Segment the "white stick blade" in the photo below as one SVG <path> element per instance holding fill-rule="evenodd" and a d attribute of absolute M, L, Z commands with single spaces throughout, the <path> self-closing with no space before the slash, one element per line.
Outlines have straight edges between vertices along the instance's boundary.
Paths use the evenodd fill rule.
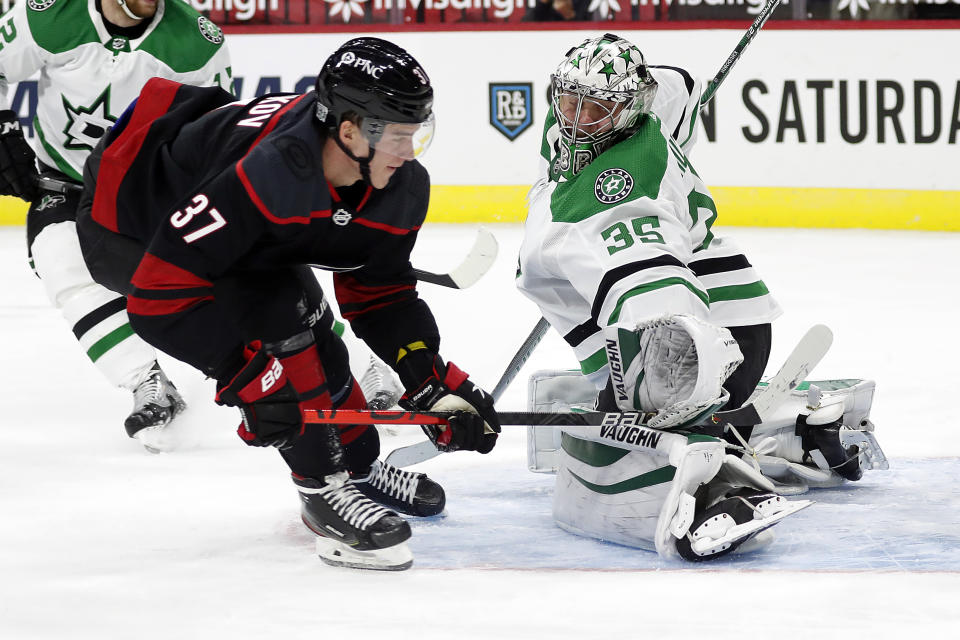
<path fill-rule="evenodd" d="M 478 231 L 474 244 L 464 261 L 449 274 L 454 283 L 460 288 L 468 288 L 480 279 L 492 266 L 498 254 L 498 244 L 493 234 L 482 226 Z"/>
<path fill-rule="evenodd" d="M 789 393 L 803 381 L 829 350 L 833 340 L 832 331 L 825 325 L 819 324 L 812 327 L 804 336 L 773 378 L 768 381 L 767 388 L 754 400 L 754 407 L 763 420 L 768 417 L 771 410 L 779 406 Z"/>

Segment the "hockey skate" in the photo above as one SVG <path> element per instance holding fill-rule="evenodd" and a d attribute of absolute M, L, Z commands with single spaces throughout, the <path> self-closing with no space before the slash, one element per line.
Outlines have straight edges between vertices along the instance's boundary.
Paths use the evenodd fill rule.
<path fill-rule="evenodd" d="M 680 556 L 689 561 L 697 562 L 715 559 L 731 553 L 755 551 L 769 545 L 773 538 L 765 531 L 785 518 L 813 504 L 810 500 L 788 500 L 775 494 L 743 488 L 717 502 L 697 515 L 685 536 L 677 540 L 676 547 Z"/>
<path fill-rule="evenodd" d="M 368 409 L 373 411 L 393 409 L 404 392 L 394 372 L 382 361 L 371 353 L 367 369 L 359 380 L 361 390 L 366 400 Z M 400 432 L 398 427 L 383 425 L 377 425 L 377 430 L 382 435 L 396 435 Z"/>
<path fill-rule="evenodd" d="M 316 547 L 319 558 L 329 565 L 363 569 L 386 570 L 404 570 L 412 566 L 413 556 L 405 542 L 411 535 L 409 524 L 393 512 L 371 501 L 356 489 L 345 471 L 326 476 L 323 480 L 293 476 L 301 499 L 301 516 L 305 525 L 317 535 Z"/>
<path fill-rule="evenodd" d="M 422 473 L 415 473 L 398 468 L 376 459 L 366 474 L 353 474 L 351 480 L 354 486 L 371 500 L 407 515 L 424 517 L 437 515 L 443 511 L 445 504 L 445 493 L 442 487 Z"/>
<path fill-rule="evenodd" d="M 155 361 L 146 376 L 134 389 L 134 409 L 125 420 L 124 425 L 128 436 L 141 442 L 148 452 L 157 453 L 172 450 L 174 445 L 164 432 L 164 428 L 178 415 L 186 409 L 186 404 L 181 395 Z"/>

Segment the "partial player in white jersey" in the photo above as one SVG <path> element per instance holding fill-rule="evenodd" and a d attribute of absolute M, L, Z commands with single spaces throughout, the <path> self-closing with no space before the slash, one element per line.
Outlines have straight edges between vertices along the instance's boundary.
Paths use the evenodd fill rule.
<path fill-rule="evenodd" d="M 811 503 L 785 500 L 761 468 L 740 458 L 752 434 L 735 431 L 721 440 L 690 429 L 719 409 L 740 407 L 754 391 L 766 366 L 771 343 L 771 322 L 781 310 L 741 250 L 711 232 L 718 211 L 704 182 L 686 155 L 694 144 L 701 85 L 682 69 L 647 66 L 638 47 L 615 35 L 604 34 L 571 49 L 552 76 L 551 110 L 546 122 L 542 150 L 544 174 L 531 191 L 516 284 L 575 351 L 582 371 L 573 378 L 532 381 L 532 409 L 541 410 L 579 402 L 606 411 L 639 411 L 646 415 L 644 423 L 603 434 L 595 428 L 565 428 L 555 453 L 554 518 L 560 526 L 570 531 L 697 561 L 763 546 L 773 540 L 767 528 Z M 826 474 L 856 480 L 860 472 L 858 457 L 844 449 L 836 429 L 828 433 L 816 419 L 821 434 L 803 439 L 784 429 L 770 433 L 769 451 L 789 441 L 798 461 L 814 450 L 829 461 Z"/>
<path fill-rule="evenodd" d="M 127 318 L 125 299 L 94 282 L 84 263 L 77 238 L 75 222 L 85 160 L 94 146 L 134 99 L 149 78 L 157 76 L 200 86 L 217 85 L 232 91 L 230 60 L 221 29 L 184 2 L 159 0 L 21 0 L 0 21 L 3 40 L 0 50 L 0 193 L 30 201 L 27 217 L 27 246 L 32 265 L 53 304 L 60 309 L 86 353 L 109 382 L 134 393 L 134 409 L 125 421 L 126 432 L 154 452 L 171 446 L 162 429 L 187 405 L 158 365 L 155 350 L 133 333 Z M 35 155 L 24 139 L 17 114 L 9 108 L 8 84 L 25 80 L 39 72 L 38 99 L 33 127 L 36 135 Z"/>

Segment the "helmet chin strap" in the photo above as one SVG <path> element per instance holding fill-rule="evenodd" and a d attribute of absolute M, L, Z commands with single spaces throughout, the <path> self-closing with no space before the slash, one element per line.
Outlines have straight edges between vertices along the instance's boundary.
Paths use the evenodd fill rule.
<path fill-rule="evenodd" d="M 137 20 L 143 20 L 144 17 L 138 16 L 131 11 L 127 6 L 125 0 L 117 0 L 118 4 L 122 10 L 130 19 Z"/>
<path fill-rule="evenodd" d="M 370 163 L 375 153 L 375 148 L 371 146 L 369 153 L 366 157 L 362 158 L 355 155 L 342 141 L 338 132 L 336 132 L 334 138 L 337 145 L 350 159 L 359 163 L 362 179 L 368 185 L 373 186 L 370 174 Z"/>

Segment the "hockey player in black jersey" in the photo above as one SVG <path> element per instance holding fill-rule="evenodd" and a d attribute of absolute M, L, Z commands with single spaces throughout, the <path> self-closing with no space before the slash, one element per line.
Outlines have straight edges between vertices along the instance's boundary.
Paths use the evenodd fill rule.
<path fill-rule="evenodd" d="M 409 258 L 427 211 L 430 177 L 416 159 L 428 148 L 433 132 L 433 90 L 423 68 L 399 46 L 376 38 L 357 38 L 346 43 L 324 63 L 313 91 L 303 95 L 271 94 L 242 105 L 221 89 L 189 87 L 161 79 L 152 79 L 92 155 L 85 168 L 85 191 L 78 222 L 87 265 L 98 282 L 126 295 L 132 325 L 147 341 L 218 380 L 216 402 L 239 407 L 244 421 L 237 432 L 249 445 L 278 447 L 300 492 L 304 522 L 317 534 L 321 557 L 332 564 L 402 570 L 413 561 L 404 541 L 411 535 L 408 524 L 386 507 L 411 515 L 435 515 L 444 508 L 443 488 L 425 476 L 379 463 L 379 439 L 374 427 L 303 424 L 302 409 L 366 407 L 365 400 L 349 368 L 346 348 L 331 329 L 334 318 L 309 265 L 332 270 L 336 299 L 356 334 L 396 370 L 407 391 L 400 403 L 412 409 L 456 410 L 449 429 L 428 433 L 440 449 L 491 451 L 500 429 L 491 398 L 439 354 L 440 334 L 427 304 L 419 298 Z"/>

